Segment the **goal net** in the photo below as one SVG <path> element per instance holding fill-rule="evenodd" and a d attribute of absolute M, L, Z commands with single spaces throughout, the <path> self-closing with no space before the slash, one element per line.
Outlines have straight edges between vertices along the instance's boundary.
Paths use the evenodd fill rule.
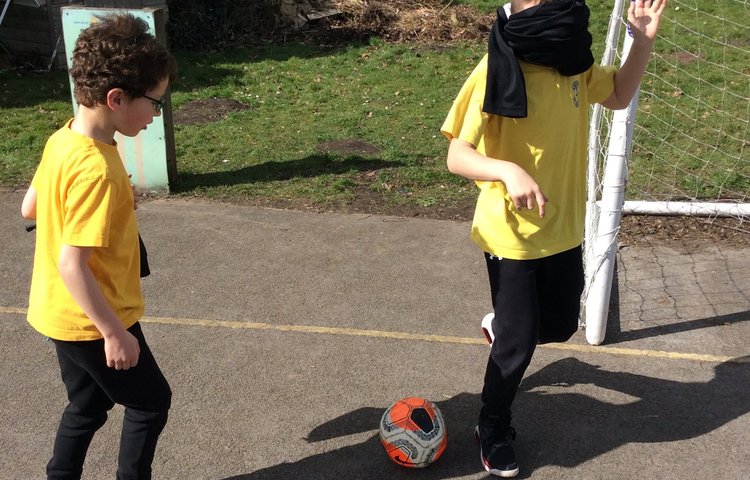
<path fill-rule="evenodd" d="M 667 215 L 700 215 L 708 223 L 718 216 L 728 216 L 737 219 L 735 228 L 750 234 L 750 39 L 750 2 L 746 0 L 670 0 L 647 71 L 642 80 L 640 90 L 629 109 L 609 113 L 596 106 L 593 111 L 589 149 L 589 201 L 585 247 L 587 276 L 584 312 L 587 340 L 594 345 L 604 340 L 620 220 L 623 213 Z M 628 0 L 615 0 L 610 23 L 603 63 L 621 63 L 631 44 L 625 25 Z"/>

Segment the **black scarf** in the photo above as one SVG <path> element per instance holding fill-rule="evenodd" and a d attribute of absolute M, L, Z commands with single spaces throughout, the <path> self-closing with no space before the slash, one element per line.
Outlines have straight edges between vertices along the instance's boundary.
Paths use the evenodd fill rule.
<path fill-rule="evenodd" d="M 515 118 L 527 117 L 527 101 L 524 77 L 517 60 L 555 68 L 562 75 L 571 76 L 586 72 L 595 61 L 591 52 L 592 37 L 588 31 L 589 10 L 584 0 L 558 0 L 542 3 L 513 15 L 508 19 L 504 7 L 497 9 L 498 16 L 490 33 L 487 83 L 483 108 L 483 112 Z"/>

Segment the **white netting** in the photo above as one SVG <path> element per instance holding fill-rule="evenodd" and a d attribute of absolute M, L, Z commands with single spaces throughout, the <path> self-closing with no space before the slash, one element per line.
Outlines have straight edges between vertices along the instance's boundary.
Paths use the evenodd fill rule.
<path fill-rule="evenodd" d="M 630 160 L 627 200 L 659 202 L 689 202 L 743 204 L 750 202 L 750 55 L 750 3 L 746 0 L 717 0 L 709 1 L 670 0 L 669 11 L 665 13 L 655 50 L 641 85 L 641 92 Z M 728 213 L 739 217 L 742 211 L 735 208 Z"/>
<path fill-rule="evenodd" d="M 625 184 L 628 180 L 624 212 L 698 214 L 735 216 L 739 220 L 736 228 L 750 233 L 747 221 L 750 217 L 750 103 L 750 9 L 747 0 L 717 0 L 709 2 L 670 0 L 655 49 L 642 83 L 634 126 L 633 116 L 618 112 L 613 116 L 595 107 L 590 144 L 589 202 L 585 248 L 587 281 L 584 296 L 587 337 L 591 343 L 602 343 L 604 336 Z M 615 0 L 603 63 L 620 63 L 623 50 L 620 32 L 624 30 L 624 16 L 619 15 L 620 7 L 627 8 L 627 1 Z M 620 45 L 612 56 L 608 54 L 613 45 Z M 626 136 L 632 128 L 633 137 Z"/>

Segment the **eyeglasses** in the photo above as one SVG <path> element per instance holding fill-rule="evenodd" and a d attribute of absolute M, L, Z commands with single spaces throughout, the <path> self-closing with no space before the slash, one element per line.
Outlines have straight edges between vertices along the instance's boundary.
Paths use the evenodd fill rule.
<path fill-rule="evenodd" d="M 158 100 L 144 94 L 144 95 L 141 96 L 151 101 L 154 109 L 157 114 L 162 110 L 163 104 L 163 100 Z"/>

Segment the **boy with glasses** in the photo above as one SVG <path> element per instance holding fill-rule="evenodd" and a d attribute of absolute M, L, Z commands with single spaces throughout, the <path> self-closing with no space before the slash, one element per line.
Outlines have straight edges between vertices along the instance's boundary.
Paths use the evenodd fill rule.
<path fill-rule="evenodd" d="M 164 95 L 177 70 L 172 55 L 149 34 L 147 23 L 128 14 L 106 16 L 82 31 L 76 43 L 70 73 L 79 107 L 76 116 L 50 137 L 22 207 L 23 217 L 36 219 L 36 245 L 27 319 L 32 326 L 54 342 L 69 402 L 62 415 L 47 472 L 47 479 L 80 479 L 88 446 L 115 403 L 125 406 L 117 473 L 117 480 L 151 479 L 151 467 L 158 438 L 166 423 L 171 401 L 171 390 L 145 340 L 139 322 L 145 308 L 140 283 L 139 243 L 133 191 L 113 137 L 116 131 L 131 138 L 147 127 L 160 112 Z"/>

